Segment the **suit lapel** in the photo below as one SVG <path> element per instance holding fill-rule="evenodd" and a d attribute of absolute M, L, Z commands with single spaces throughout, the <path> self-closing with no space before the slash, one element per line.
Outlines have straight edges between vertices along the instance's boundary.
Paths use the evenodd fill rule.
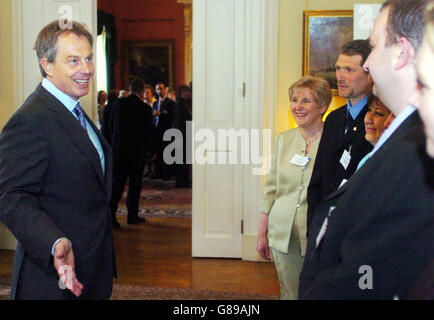
<path fill-rule="evenodd" d="M 388 151 L 391 146 L 399 144 L 404 135 L 405 135 L 411 130 L 420 128 L 422 125 L 420 118 L 416 110 L 415 112 L 408 117 L 396 130 L 389 138 L 363 166 L 341 187 L 331 194 L 324 199 L 324 201 L 330 200 L 339 196 L 345 192 L 354 182 L 357 175 L 364 174 L 363 172 L 367 170 L 370 172 L 376 168 L 383 162 L 383 154 Z"/>
<path fill-rule="evenodd" d="M 103 150 L 105 161 L 105 170 L 103 180 L 103 182 L 108 192 L 111 190 L 112 168 L 112 152 L 111 148 L 105 139 L 100 131 L 91 120 L 84 111 L 87 120 L 96 134 L 101 144 Z M 99 155 L 97 151 L 98 159 L 98 164 L 100 164 Z M 102 168 L 100 171 L 102 175 Z M 101 168 L 101 165 L 99 165 L 99 168 Z M 92 145 L 94 148 L 93 144 Z"/>
<path fill-rule="evenodd" d="M 344 128 L 346 113 L 346 106 L 343 106 L 333 112 L 338 112 L 336 115 L 336 119 L 334 125 L 333 123 L 334 129 L 334 135 L 336 138 L 337 142 L 335 142 L 335 149 L 338 150 L 340 149 L 343 143 L 344 135 L 343 137 L 344 132 Z"/>
<path fill-rule="evenodd" d="M 40 85 L 39 85 L 36 91 L 41 97 L 46 104 L 45 104 L 48 108 L 56 113 L 55 117 L 61 126 L 73 142 L 83 153 L 87 157 L 95 171 L 101 183 L 105 185 L 105 183 L 102 171 L 99 155 L 85 130 L 84 131 L 80 124 L 64 105 L 57 99 Z M 98 136 L 99 139 L 104 148 L 105 141 L 101 138 L 101 134 L 99 134 L 98 130 L 93 124 L 91 120 L 90 120 L 85 113 L 86 118 Z"/>
<path fill-rule="evenodd" d="M 357 135 L 362 134 L 364 135 L 365 130 L 364 129 L 364 119 L 368 106 L 369 105 L 365 105 L 356 118 L 354 122 L 353 128 L 349 128 L 347 134 L 343 135 L 343 137 L 340 144 L 339 143 L 338 149 L 345 148 L 354 140 Z M 345 119 L 343 119 L 341 123 L 345 123 Z M 343 127 L 342 129 L 342 134 L 343 132 Z"/>

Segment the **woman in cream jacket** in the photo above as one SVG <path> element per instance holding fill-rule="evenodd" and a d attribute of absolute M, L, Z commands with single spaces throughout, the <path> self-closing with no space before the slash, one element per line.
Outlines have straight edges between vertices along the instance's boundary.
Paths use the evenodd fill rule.
<path fill-rule="evenodd" d="M 257 250 L 263 259 L 271 261 L 270 248 L 279 279 L 281 291 L 281 299 L 298 299 L 298 280 L 302 265 L 307 243 L 306 233 L 307 191 L 323 127 L 322 117 L 326 111 L 331 101 L 332 95 L 330 87 L 326 80 L 319 77 L 305 76 L 296 82 L 289 88 L 290 108 L 298 127 L 281 133 L 278 137 L 275 144 L 270 173 L 267 175 L 261 207 L 261 215 L 258 236 Z"/>

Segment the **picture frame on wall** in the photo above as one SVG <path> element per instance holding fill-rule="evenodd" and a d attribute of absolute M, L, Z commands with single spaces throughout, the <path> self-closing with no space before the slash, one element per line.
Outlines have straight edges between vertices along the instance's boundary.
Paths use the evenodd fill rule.
<path fill-rule="evenodd" d="M 331 11 L 303 11 L 303 58 L 302 69 L 303 75 L 323 76 L 329 83 L 332 89 L 334 96 L 338 94 L 337 88 L 336 71 L 335 64 L 339 54 L 339 51 L 346 42 L 353 40 L 353 10 L 335 10 Z"/>
<path fill-rule="evenodd" d="M 162 82 L 167 86 L 174 87 L 175 83 L 174 52 L 174 40 L 153 40 L 151 41 L 124 41 L 121 46 L 122 66 L 122 84 L 124 88 L 128 88 L 130 81 L 134 78 L 141 78 L 145 83 L 155 87 L 157 83 Z"/>

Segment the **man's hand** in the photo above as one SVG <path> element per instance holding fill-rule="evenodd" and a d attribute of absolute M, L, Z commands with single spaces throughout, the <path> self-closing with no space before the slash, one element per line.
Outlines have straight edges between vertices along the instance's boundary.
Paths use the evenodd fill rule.
<path fill-rule="evenodd" d="M 54 266 L 58 273 L 60 279 L 65 285 L 76 297 L 80 296 L 82 292 L 83 286 L 76 277 L 73 251 L 68 240 L 63 237 L 56 245 L 54 251 Z"/>

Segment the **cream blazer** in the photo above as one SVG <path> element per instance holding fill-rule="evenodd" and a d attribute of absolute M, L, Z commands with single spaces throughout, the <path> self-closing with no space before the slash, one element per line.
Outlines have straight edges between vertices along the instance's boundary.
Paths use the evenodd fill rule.
<path fill-rule="evenodd" d="M 302 136 L 299 129 L 295 128 L 281 133 L 278 137 L 274 147 L 270 171 L 266 178 L 261 205 L 261 211 L 269 215 L 268 230 L 268 234 L 269 246 L 284 253 L 288 253 L 288 248 L 293 224 L 298 227 L 300 238 L 301 255 L 304 257 L 307 243 L 306 233 L 307 225 L 307 188 L 309 184 L 320 139 L 320 135 L 313 141 L 308 154 L 310 160 L 304 168 L 290 163 L 291 160 L 295 154 L 304 155 L 304 151 L 306 147 L 306 142 Z"/>

